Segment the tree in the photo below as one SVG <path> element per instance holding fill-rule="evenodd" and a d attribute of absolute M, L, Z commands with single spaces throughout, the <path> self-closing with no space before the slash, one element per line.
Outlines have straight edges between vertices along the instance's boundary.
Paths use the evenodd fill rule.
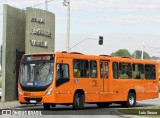
<path fill-rule="evenodd" d="M 160 59 L 160 58 L 156 56 L 153 56 L 149 59 L 156 60 Z"/>
<path fill-rule="evenodd" d="M 143 51 L 137 50 L 133 52 L 132 57 L 137 59 L 141 59 L 142 52 Z M 150 59 L 150 55 L 146 52 L 144 50 L 143 55 L 143 59 Z"/>
<path fill-rule="evenodd" d="M 112 53 L 111 55 L 114 56 L 119 56 L 128 57 L 132 57 L 130 53 L 127 49 L 121 49 L 117 51 Z"/>

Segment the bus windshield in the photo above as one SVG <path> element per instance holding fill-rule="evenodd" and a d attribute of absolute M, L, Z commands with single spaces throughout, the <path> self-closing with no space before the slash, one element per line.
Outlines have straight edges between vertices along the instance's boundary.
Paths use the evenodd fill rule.
<path fill-rule="evenodd" d="M 50 63 L 46 62 L 43 62 L 39 63 L 34 63 L 22 64 L 21 71 L 20 82 L 22 86 L 46 86 L 52 83 L 53 69 L 53 62 Z"/>
<path fill-rule="evenodd" d="M 27 57 L 23 57 L 22 62 L 21 68 L 20 71 L 20 84 L 22 87 L 22 89 L 29 88 L 26 90 L 30 89 L 28 90 L 34 90 L 34 88 L 45 88 L 52 83 L 53 74 L 54 62 L 54 57 L 50 58 L 52 56 L 25 56 Z"/>

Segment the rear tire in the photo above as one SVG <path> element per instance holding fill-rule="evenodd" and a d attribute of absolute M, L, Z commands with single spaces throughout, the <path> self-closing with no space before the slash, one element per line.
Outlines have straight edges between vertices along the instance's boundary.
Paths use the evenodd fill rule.
<path fill-rule="evenodd" d="M 134 107 L 136 104 L 136 95 L 134 93 L 130 92 L 129 92 L 128 96 L 127 101 L 121 104 L 122 107 Z"/>
<path fill-rule="evenodd" d="M 84 94 L 79 94 L 81 93 L 76 92 L 73 99 L 73 109 L 77 110 L 80 109 L 84 108 L 85 98 Z"/>
<path fill-rule="evenodd" d="M 49 110 L 51 105 L 46 103 L 44 103 L 43 106 L 45 110 Z"/>

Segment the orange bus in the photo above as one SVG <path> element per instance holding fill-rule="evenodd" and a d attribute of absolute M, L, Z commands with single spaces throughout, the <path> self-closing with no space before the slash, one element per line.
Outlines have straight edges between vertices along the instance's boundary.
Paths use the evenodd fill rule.
<path fill-rule="evenodd" d="M 133 107 L 136 105 L 136 101 L 157 98 L 159 94 L 158 89 L 158 66 L 157 62 L 148 60 L 142 60 L 130 58 L 122 57 L 113 57 L 105 55 L 96 56 L 92 55 L 86 55 L 79 53 L 74 52 L 70 53 L 64 52 L 58 52 L 54 53 L 47 53 L 25 54 L 22 58 L 20 68 L 19 78 L 18 85 L 18 94 L 19 102 L 23 104 L 43 104 L 45 109 L 50 109 L 51 105 L 54 108 L 56 104 L 73 105 L 73 108 L 76 109 L 83 108 L 85 103 L 93 104 L 97 104 L 98 107 L 106 107 L 112 103 L 117 103 L 123 106 L 128 107 Z"/>

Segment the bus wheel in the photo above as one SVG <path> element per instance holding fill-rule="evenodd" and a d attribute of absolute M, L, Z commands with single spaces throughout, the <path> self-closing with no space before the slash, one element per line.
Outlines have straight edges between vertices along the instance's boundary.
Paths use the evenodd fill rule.
<path fill-rule="evenodd" d="M 50 104 L 44 103 L 43 106 L 45 110 L 49 110 L 50 108 Z"/>
<path fill-rule="evenodd" d="M 108 107 L 110 103 L 102 102 L 101 103 L 97 103 L 97 106 L 101 108 L 103 108 Z"/>
<path fill-rule="evenodd" d="M 130 92 L 129 91 L 128 97 L 126 102 L 122 104 L 122 106 L 127 107 L 134 107 L 136 104 L 136 95 L 134 93 Z"/>
<path fill-rule="evenodd" d="M 73 103 L 73 109 L 77 110 L 77 109 L 81 108 L 80 109 L 84 108 L 85 98 L 84 99 L 84 94 L 79 94 L 81 93 L 76 92 L 74 96 Z"/>

